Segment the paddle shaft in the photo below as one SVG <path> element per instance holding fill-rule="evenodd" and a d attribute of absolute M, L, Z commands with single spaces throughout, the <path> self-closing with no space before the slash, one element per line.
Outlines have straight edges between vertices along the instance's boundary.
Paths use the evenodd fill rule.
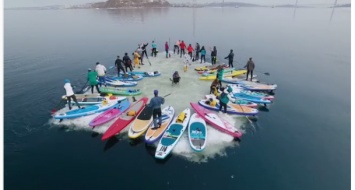
<path fill-rule="evenodd" d="M 55 107 L 52 111 L 51 113 L 54 114 L 57 110 L 60 105 L 61 105 L 64 100 L 65 99 L 61 99 L 60 101 Z"/>
<path fill-rule="evenodd" d="M 82 93 L 83 90 L 86 86 L 89 81 L 86 81 L 86 82 L 83 87 L 82 87 L 80 91 L 76 92 L 76 93 L 80 94 L 78 93 Z"/>

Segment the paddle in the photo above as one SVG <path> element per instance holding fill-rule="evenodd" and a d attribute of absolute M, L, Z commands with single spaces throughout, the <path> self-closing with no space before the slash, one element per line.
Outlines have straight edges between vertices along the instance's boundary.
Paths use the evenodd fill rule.
<path fill-rule="evenodd" d="M 57 103 L 57 107 L 56 105 L 54 109 L 52 109 L 51 113 L 52 115 L 56 113 L 57 111 L 57 110 L 62 103 L 64 99 L 62 98 L 58 104 Z"/>
<path fill-rule="evenodd" d="M 86 82 L 83 87 L 82 87 L 80 91 L 77 91 L 76 94 L 78 94 L 82 93 L 82 92 L 86 86 L 89 81 L 86 81 Z"/>
<path fill-rule="evenodd" d="M 146 53 L 146 55 L 147 59 L 151 67 L 151 63 L 147 55 Z"/>
<path fill-rule="evenodd" d="M 269 76 L 270 76 L 270 73 L 268 72 L 264 72 L 254 71 L 254 72 L 263 74 Z"/>
<path fill-rule="evenodd" d="M 270 73 L 269 72 L 265 72 L 253 71 L 254 72 L 262 74 L 269 76 L 270 76 Z M 243 70 L 246 68 L 238 68 L 238 70 Z"/>
<path fill-rule="evenodd" d="M 164 98 L 172 94 L 174 92 L 170 92 L 172 93 L 166 94 L 164 97 L 163 95 Z"/>

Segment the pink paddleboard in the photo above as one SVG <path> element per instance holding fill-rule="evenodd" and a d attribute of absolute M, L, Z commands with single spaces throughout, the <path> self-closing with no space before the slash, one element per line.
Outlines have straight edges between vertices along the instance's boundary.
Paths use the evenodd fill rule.
<path fill-rule="evenodd" d="M 117 117 L 123 113 L 123 112 L 129 108 L 130 104 L 128 99 L 124 99 L 126 100 L 121 101 L 114 107 L 102 113 L 89 122 L 89 126 L 94 127 L 105 124 L 106 123 Z"/>
<path fill-rule="evenodd" d="M 242 136 L 242 133 L 236 129 L 233 125 L 223 119 L 222 119 L 216 114 L 207 109 L 204 108 L 196 103 L 189 103 L 196 112 L 198 114 L 207 122 L 214 127 L 219 130 L 234 137 L 239 138 Z"/>

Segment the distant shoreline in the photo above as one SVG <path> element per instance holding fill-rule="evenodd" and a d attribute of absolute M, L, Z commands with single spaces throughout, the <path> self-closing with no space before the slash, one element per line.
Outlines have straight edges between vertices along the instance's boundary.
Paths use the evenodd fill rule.
<path fill-rule="evenodd" d="M 61 5 L 48 6 L 38 7 L 16 7 L 4 8 L 4 10 L 48 10 L 79 9 L 106 9 L 110 10 L 117 9 L 140 9 L 161 8 L 351 8 L 351 4 L 342 5 L 338 5 L 334 7 L 311 6 L 302 6 L 282 5 L 268 6 L 264 5 L 248 6 L 215 6 L 207 5 L 209 6 L 203 5 L 194 5 L 196 6 L 190 5 L 176 5 L 172 4 L 171 6 L 159 7 L 149 6 L 145 7 L 139 6 L 135 7 L 131 6 L 123 7 L 101 8 L 89 7 L 67 6 Z"/>

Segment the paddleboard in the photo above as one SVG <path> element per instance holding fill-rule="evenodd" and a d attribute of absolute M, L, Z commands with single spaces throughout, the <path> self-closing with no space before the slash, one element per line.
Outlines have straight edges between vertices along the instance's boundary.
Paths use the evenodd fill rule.
<path fill-rule="evenodd" d="M 163 119 L 162 123 L 160 127 L 156 129 L 148 128 L 148 129 L 145 135 L 145 142 L 149 144 L 153 143 L 160 139 L 163 134 L 172 121 L 175 115 L 175 111 L 173 107 L 171 106 L 166 106 L 162 111 L 162 119 Z"/>
<path fill-rule="evenodd" d="M 112 76 L 106 76 L 112 80 L 116 80 L 127 81 L 139 81 L 143 79 L 143 76 L 137 75 L 129 75 L 128 77 L 124 77 L 122 74 L 120 77 Z"/>
<path fill-rule="evenodd" d="M 115 98 L 106 98 L 107 102 L 105 104 L 104 100 L 101 104 L 92 105 L 84 107 L 80 108 L 82 109 L 77 109 L 65 112 L 66 113 L 56 113 L 54 116 L 55 119 L 65 119 L 74 118 L 78 117 L 85 116 L 101 112 L 106 111 L 106 110 L 116 106 L 118 101 L 122 101 L 121 100 L 120 98 L 119 100 L 113 96 Z"/>
<path fill-rule="evenodd" d="M 142 93 L 140 90 L 140 89 L 123 88 L 109 87 L 100 87 L 101 94 L 102 93 L 108 93 L 117 95 L 132 96 L 138 95 Z"/>
<path fill-rule="evenodd" d="M 234 93 L 243 94 L 256 98 L 261 98 L 265 100 L 269 100 L 272 101 L 275 97 L 271 95 L 265 94 L 267 93 L 253 91 L 247 90 L 244 89 L 241 85 L 237 84 L 231 84 L 229 85 L 232 89 L 233 94 Z"/>
<path fill-rule="evenodd" d="M 202 107 L 196 103 L 189 103 L 196 112 L 198 114 L 208 123 L 215 128 L 220 131 L 230 135 L 234 137 L 239 138 L 242 136 L 242 133 L 229 123 L 223 120 L 216 114 Z"/>
<path fill-rule="evenodd" d="M 258 114 L 258 110 L 256 109 L 245 106 L 234 104 L 227 103 L 227 113 L 231 114 L 242 115 L 250 116 L 254 116 Z M 219 110 L 220 105 L 219 102 L 214 106 L 212 106 L 206 103 L 206 100 L 201 100 L 197 103 L 200 105 L 205 108 L 218 112 Z M 222 110 L 223 112 L 223 107 Z"/>
<path fill-rule="evenodd" d="M 189 122 L 191 112 L 189 108 L 187 108 L 177 116 L 174 119 L 165 132 L 160 140 L 155 153 L 155 158 L 162 159 L 166 158 L 166 156 L 170 154 L 172 150 L 175 146 L 181 137 L 185 130 Z"/>
<path fill-rule="evenodd" d="M 161 73 L 157 71 L 153 72 L 136 71 L 135 71 L 131 72 L 128 72 L 129 75 L 139 75 L 145 77 L 156 77 L 161 75 Z"/>
<path fill-rule="evenodd" d="M 130 104 L 129 100 L 127 99 L 124 100 L 119 102 L 118 101 L 117 107 L 114 107 L 102 113 L 89 122 L 89 126 L 94 127 L 99 126 L 108 122 L 122 114 L 123 112 L 129 108 Z"/>
<path fill-rule="evenodd" d="M 152 115 L 153 111 L 152 107 L 145 106 L 144 108 L 138 115 L 131 125 L 129 129 L 128 136 L 129 138 L 134 139 L 142 135 L 148 128 L 152 123 L 153 120 Z"/>
<path fill-rule="evenodd" d="M 276 84 L 267 84 L 259 83 L 248 81 L 242 81 L 239 83 L 244 89 L 252 91 L 271 91 L 276 90 L 277 86 Z"/>
<path fill-rule="evenodd" d="M 234 99 L 236 100 L 235 102 L 231 102 L 231 103 L 240 105 L 249 107 L 253 108 L 257 108 L 258 107 L 258 103 L 257 105 L 256 103 L 241 99 Z M 212 101 L 210 100 L 212 97 L 212 100 L 216 100 L 218 104 L 219 102 L 218 98 L 217 100 L 216 97 L 216 96 L 212 94 L 208 94 L 210 95 L 205 95 L 206 100 Z"/>
<path fill-rule="evenodd" d="M 137 82 L 131 81 L 127 81 L 113 80 L 112 78 L 106 77 L 106 84 L 110 86 L 119 87 L 132 87 L 137 85 Z"/>
<path fill-rule="evenodd" d="M 223 77 L 224 75 L 224 77 L 229 76 L 236 76 L 244 74 L 248 71 L 246 70 L 235 70 L 230 72 L 224 73 Z M 210 75 L 212 76 L 207 76 L 201 77 L 198 79 L 203 80 L 212 80 L 216 79 L 216 75 Z"/>
<path fill-rule="evenodd" d="M 206 146 L 207 138 L 207 129 L 206 124 L 204 119 L 196 113 L 193 113 L 191 117 L 189 122 L 188 131 L 188 136 L 190 147 L 195 151 L 200 152 L 204 150 Z"/>
<path fill-rule="evenodd" d="M 146 103 L 147 103 L 148 99 L 147 97 L 143 97 L 134 104 L 132 105 L 118 117 L 118 118 L 107 130 L 103 135 L 101 140 L 105 140 L 115 135 L 121 131 L 126 127 L 134 120 L 136 116 L 130 116 L 126 114 L 131 111 L 137 112 L 136 113 L 136 115 L 140 113 Z"/>

